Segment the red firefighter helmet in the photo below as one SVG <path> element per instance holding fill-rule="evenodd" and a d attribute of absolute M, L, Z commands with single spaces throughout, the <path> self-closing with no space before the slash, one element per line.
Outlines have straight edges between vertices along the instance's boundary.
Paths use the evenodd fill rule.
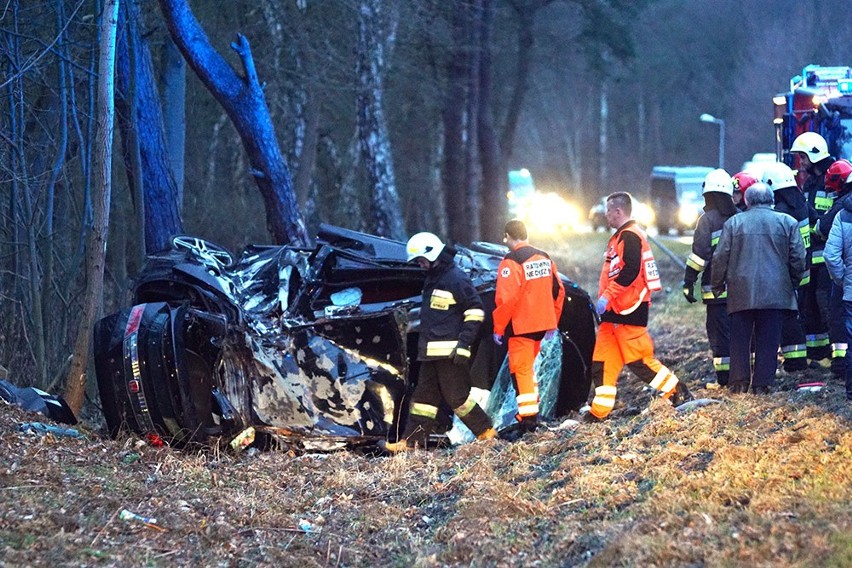
<path fill-rule="evenodd" d="M 830 190 L 839 193 L 843 191 L 844 187 L 850 180 L 850 175 L 852 175 L 852 163 L 845 159 L 841 159 L 834 162 L 828 169 L 825 175 L 825 187 Z"/>
<path fill-rule="evenodd" d="M 758 179 L 745 171 L 734 174 L 732 178 L 734 190 L 744 194 L 745 192 L 750 186 L 758 181 Z"/>

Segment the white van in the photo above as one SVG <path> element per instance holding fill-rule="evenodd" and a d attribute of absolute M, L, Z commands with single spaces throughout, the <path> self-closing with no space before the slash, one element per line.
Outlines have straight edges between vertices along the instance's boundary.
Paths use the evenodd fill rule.
<path fill-rule="evenodd" d="M 655 213 L 658 232 L 662 235 L 668 234 L 672 228 L 679 234 L 693 229 L 702 211 L 704 205 L 703 194 L 703 182 L 706 175 L 715 168 L 704 166 L 656 166 L 652 168 L 650 196 L 651 203 Z"/>

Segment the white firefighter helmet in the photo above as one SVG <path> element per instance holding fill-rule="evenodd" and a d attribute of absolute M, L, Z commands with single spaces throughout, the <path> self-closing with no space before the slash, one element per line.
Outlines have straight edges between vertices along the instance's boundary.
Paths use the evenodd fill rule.
<path fill-rule="evenodd" d="M 419 257 L 422 257 L 433 263 L 442 251 L 445 246 L 439 237 L 429 232 L 421 232 L 414 235 L 408 240 L 407 247 L 407 260 L 410 262 Z"/>
<path fill-rule="evenodd" d="M 765 165 L 762 181 L 772 190 L 775 191 L 790 187 L 797 187 L 797 183 L 793 171 L 784 162 L 776 162 Z"/>
<path fill-rule="evenodd" d="M 704 194 L 711 192 L 718 192 L 723 193 L 729 196 L 733 195 L 733 182 L 731 177 L 724 169 L 718 168 L 708 173 L 705 177 L 702 185 Z"/>
<path fill-rule="evenodd" d="M 829 157 L 829 154 L 826 140 L 819 134 L 815 132 L 804 132 L 795 139 L 791 147 L 790 152 L 798 152 L 806 154 L 812 163 L 816 163 L 824 159 Z"/>

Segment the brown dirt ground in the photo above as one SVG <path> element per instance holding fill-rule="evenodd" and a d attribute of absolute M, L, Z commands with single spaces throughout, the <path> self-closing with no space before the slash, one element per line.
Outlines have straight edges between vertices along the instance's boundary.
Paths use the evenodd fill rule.
<path fill-rule="evenodd" d="M 699 397 L 715 395 L 721 402 L 682 413 L 645 393 L 634 377 L 622 377 L 619 406 L 609 422 L 536 432 L 517 442 L 480 442 L 453 449 L 378 458 L 354 452 L 312 454 L 295 452 L 193 453 L 153 448 L 133 437 L 111 441 L 84 424 L 85 440 L 20 433 L 20 423 L 42 419 L 5 405 L 0 413 L 0 566 L 521 566 L 852 566 L 852 412 L 837 381 L 819 393 L 799 394 L 792 389 L 800 379 L 826 379 L 827 370 L 812 370 L 803 378 L 779 374 L 779 391 L 769 396 L 726 395 L 700 388 L 711 373 L 701 306 L 687 306 L 677 292 L 681 273 L 658 252 L 664 283 L 675 291 L 656 300 L 651 328 L 660 358 L 680 375 Z M 596 280 L 604 235 L 580 237 L 570 248 L 551 247 L 564 271 L 588 287 Z M 157 519 L 156 526 L 119 520 L 122 508 Z M 682 254 L 687 246 L 675 242 L 671 247 Z"/>

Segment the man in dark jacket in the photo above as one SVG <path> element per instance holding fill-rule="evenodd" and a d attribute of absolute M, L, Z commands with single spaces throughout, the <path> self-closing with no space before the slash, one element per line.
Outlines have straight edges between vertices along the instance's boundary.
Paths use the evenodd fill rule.
<path fill-rule="evenodd" d="M 827 241 L 834 219 L 849 201 L 850 184 L 846 182 L 852 175 L 852 164 L 843 158 L 832 163 L 825 175 L 825 191 L 834 197 L 832 204 L 828 211 L 819 216 L 813 232 L 822 239 Z M 843 293 L 842 285 L 832 284 L 829 299 L 828 326 L 831 354 L 831 372 L 834 379 L 841 379 L 845 378 L 847 343 L 844 314 Z"/>
<path fill-rule="evenodd" d="M 779 212 L 788 214 L 795 219 L 806 251 L 810 250 L 811 243 L 809 210 L 806 200 L 797 185 L 794 173 L 785 163 L 779 162 L 768 165 L 764 170 L 763 181 L 774 193 L 774 209 Z M 828 337 L 817 334 L 806 336 L 799 312 L 786 312 L 782 323 L 781 342 L 781 351 L 784 358 L 783 369 L 788 372 L 804 371 L 807 367 L 807 357 L 822 350 L 828 342 Z M 797 289 L 797 306 L 801 308 L 806 288 L 810 282 L 810 274 L 807 270 Z"/>
<path fill-rule="evenodd" d="M 426 449 L 430 435 L 435 429 L 437 416 L 441 402 L 445 402 L 478 439 L 492 439 L 497 435 L 488 416 L 471 395 L 469 368 L 471 349 L 485 316 L 480 297 L 467 274 L 455 265 L 454 254 L 435 234 L 425 232 L 413 235 L 407 245 L 408 261 L 418 263 L 427 273 L 423 288 L 418 349 L 419 370 L 418 383 L 412 396 L 406 428 L 399 441 L 385 444 L 385 449 L 391 452 L 400 452 L 418 446 Z"/>
<path fill-rule="evenodd" d="M 831 356 L 829 326 L 829 299 L 831 287 L 831 281 L 824 264 L 823 252 L 825 239 L 816 229 L 819 218 L 831 208 L 835 195 L 825 189 L 825 175 L 834 160 L 829 154 L 826 140 L 817 132 L 804 132 L 793 141 L 790 152 L 799 158 L 799 171 L 804 170 L 806 175 L 802 185 L 802 192 L 809 209 L 810 224 L 813 229 L 808 253 L 810 282 L 800 290 L 800 315 L 806 336 L 808 356 L 812 361 L 824 366 L 828 365 Z"/>
<path fill-rule="evenodd" d="M 694 292 L 694 286 L 700 273 L 701 277 L 701 298 L 706 307 L 706 331 L 712 352 L 716 381 L 707 382 L 706 387 L 710 389 L 727 386 L 730 366 L 730 318 L 727 312 L 727 294 L 723 293 L 718 299 L 712 292 L 710 280 L 713 254 L 716 248 L 724 223 L 738 211 L 732 199 L 734 185 L 731 177 L 724 169 L 717 169 L 708 173 L 703 183 L 703 194 L 705 202 L 704 212 L 697 222 L 693 238 L 692 253 L 687 257 L 683 288 L 684 297 L 691 303 L 697 302 Z"/>
<path fill-rule="evenodd" d="M 756 183 L 747 190 L 745 196 L 749 210 L 732 217 L 724 224 L 719 243 L 714 255 L 712 271 L 712 286 L 715 294 L 719 295 L 728 290 L 728 310 L 731 315 L 731 363 L 729 386 L 730 392 L 747 392 L 750 382 L 753 392 L 761 394 L 768 393 L 774 384 L 781 327 L 785 312 L 796 310 L 796 288 L 806 272 L 806 252 L 796 221 L 790 216 L 772 210 L 773 193 L 764 183 Z M 753 377 L 750 368 L 750 340 L 754 337 L 755 359 Z"/>

